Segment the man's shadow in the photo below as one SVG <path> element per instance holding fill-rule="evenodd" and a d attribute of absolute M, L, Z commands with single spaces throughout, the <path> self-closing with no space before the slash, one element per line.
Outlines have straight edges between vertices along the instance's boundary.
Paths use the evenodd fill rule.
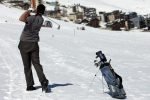
<path fill-rule="evenodd" d="M 60 84 L 59 84 L 53 83 L 55 84 L 50 85 L 49 84 L 50 88 L 61 87 L 72 85 L 74 85 L 72 83 Z"/>
<path fill-rule="evenodd" d="M 55 83 L 51 85 L 48 85 L 48 89 L 47 93 L 50 93 L 52 88 L 58 87 L 62 87 L 66 86 L 73 85 L 72 83 L 58 84 Z M 42 86 L 35 86 L 36 89 L 38 89 L 42 88 Z"/>

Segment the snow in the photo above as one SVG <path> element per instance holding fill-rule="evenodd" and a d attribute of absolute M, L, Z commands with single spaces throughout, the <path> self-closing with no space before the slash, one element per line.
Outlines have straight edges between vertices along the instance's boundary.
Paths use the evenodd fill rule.
<path fill-rule="evenodd" d="M 108 59 L 112 59 L 111 63 L 116 72 L 123 77 L 123 83 L 125 90 L 127 94 L 127 100 L 149 100 L 150 96 L 150 73 L 150 65 L 149 61 L 150 57 L 150 36 L 149 32 L 141 32 L 138 30 L 128 32 L 122 31 L 113 31 L 103 30 L 87 27 L 85 27 L 85 31 L 81 30 L 77 30 L 77 27 L 83 27 L 80 25 L 54 20 L 58 22 L 61 26 L 59 31 L 56 27 L 52 28 L 46 28 L 42 27 L 40 34 L 40 60 L 47 78 L 49 79 L 52 89 L 52 93 L 42 93 L 38 79 L 35 71 L 33 67 L 33 73 L 35 80 L 35 86 L 39 88 L 38 90 L 30 92 L 26 92 L 26 87 L 24 75 L 23 66 L 20 54 L 18 48 L 19 38 L 21 34 L 24 24 L 18 21 L 18 17 L 20 16 L 23 11 L 13 8 L 6 7 L 0 4 L 0 44 L 0 96 L 0 100 L 115 100 L 107 94 L 108 90 L 105 82 L 104 89 L 105 93 L 103 93 L 102 77 L 100 72 L 98 70 L 94 65 L 93 62 L 95 58 L 95 52 L 102 50 L 105 54 Z M 97 73 L 97 77 L 94 78 L 95 73 Z"/>
<path fill-rule="evenodd" d="M 20 19 L 19 18 L 20 13 L 22 13 L 24 12 L 16 8 L 12 8 L 11 6 L 5 6 L 0 4 L 0 13 L 1 11 L 0 18 L 0 23 L 4 22 L 14 23 L 18 23 L 20 22 L 16 19 Z M 8 12 L 8 13 L 7 14 L 7 12 Z M 10 21 L 11 22 L 9 22 L 9 21 Z"/>

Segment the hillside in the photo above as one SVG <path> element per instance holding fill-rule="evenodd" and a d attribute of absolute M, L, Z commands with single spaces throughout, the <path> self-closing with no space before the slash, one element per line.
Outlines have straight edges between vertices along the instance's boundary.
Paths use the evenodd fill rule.
<path fill-rule="evenodd" d="M 129 1 L 125 0 L 59 0 L 60 3 L 63 4 L 67 5 L 70 4 L 68 5 L 73 4 L 79 4 L 91 7 L 94 7 L 98 9 L 96 10 L 103 11 L 108 11 L 117 10 L 121 10 L 126 12 L 130 12 L 134 11 L 139 13 L 140 14 L 146 14 L 150 13 L 150 1 L 148 0 L 127 0 Z M 51 0 L 46 0 L 49 1 Z"/>

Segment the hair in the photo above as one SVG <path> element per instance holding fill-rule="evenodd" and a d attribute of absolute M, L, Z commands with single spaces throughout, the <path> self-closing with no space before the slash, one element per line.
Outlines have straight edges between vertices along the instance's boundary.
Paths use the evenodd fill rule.
<path fill-rule="evenodd" d="M 45 6 L 43 4 L 39 4 L 37 7 L 37 14 L 39 14 L 43 15 L 45 11 Z"/>

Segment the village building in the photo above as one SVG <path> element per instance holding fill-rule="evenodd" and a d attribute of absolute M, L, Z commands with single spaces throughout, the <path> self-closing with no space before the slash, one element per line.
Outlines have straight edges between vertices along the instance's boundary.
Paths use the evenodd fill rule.
<path fill-rule="evenodd" d="M 75 20 L 80 20 L 78 19 L 82 20 L 84 16 L 84 8 L 80 5 L 79 4 L 72 6 L 68 7 L 67 11 L 69 20 L 75 22 L 77 21 Z"/>
<path fill-rule="evenodd" d="M 126 19 L 132 22 L 130 23 L 133 23 L 133 26 L 139 29 L 142 28 L 146 27 L 145 20 L 143 16 L 139 15 L 138 16 L 136 12 L 131 12 L 125 15 L 127 16 Z M 130 26 L 131 27 L 133 28 L 134 27 Z"/>
<path fill-rule="evenodd" d="M 120 16 L 122 12 L 118 11 L 120 10 L 115 10 L 115 11 L 108 13 L 107 14 L 107 18 L 108 20 L 106 21 L 112 22 L 116 20 L 121 19 Z"/>
<path fill-rule="evenodd" d="M 144 15 L 145 21 L 146 26 L 148 31 L 150 30 L 150 14 L 146 14 L 148 15 Z"/>
<path fill-rule="evenodd" d="M 68 16 L 67 13 L 67 7 L 65 5 L 61 5 L 63 6 L 60 6 L 61 12 L 62 17 L 67 17 Z"/>
<path fill-rule="evenodd" d="M 45 15 L 53 18 L 60 19 L 61 17 L 61 11 L 59 2 L 55 1 L 56 2 L 50 2 L 46 1 L 45 3 L 46 7 Z"/>
<path fill-rule="evenodd" d="M 100 27 L 99 22 L 100 24 L 100 20 L 98 18 L 95 18 L 91 19 L 87 25 L 92 27 L 96 28 Z"/>
<path fill-rule="evenodd" d="M 96 8 L 84 8 L 84 16 L 87 18 L 93 19 L 97 17 L 96 10 Z"/>
<path fill-rule="evenodd" d="M 106 12 L 100 12 L 99 11 L 100 21 L 105 22 L 107 22 L 107 16 Z"/>

